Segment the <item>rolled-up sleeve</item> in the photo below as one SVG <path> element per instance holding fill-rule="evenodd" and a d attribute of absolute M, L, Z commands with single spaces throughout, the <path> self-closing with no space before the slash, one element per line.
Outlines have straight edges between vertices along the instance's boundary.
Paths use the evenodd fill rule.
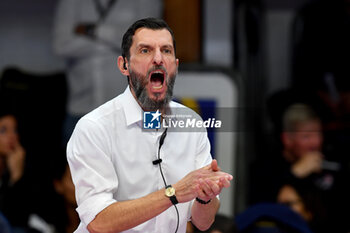
<path fill-rule="evenodd" d="M 72 175 L 72 178 L 75 185 L 76 197 L 78 206 L 77 211 L 82 222 L 86 226 L 92 221 L 99 212 L 116 201 L 113 197 L 113 193 L 115 193 L 118 187 L 118 178 L 111 159 L 110 146 L 110 141 L 107 132 L 99 125 L 87 119 L 81 119 L 78 123 L 67 146 L 67 156 Z"/>

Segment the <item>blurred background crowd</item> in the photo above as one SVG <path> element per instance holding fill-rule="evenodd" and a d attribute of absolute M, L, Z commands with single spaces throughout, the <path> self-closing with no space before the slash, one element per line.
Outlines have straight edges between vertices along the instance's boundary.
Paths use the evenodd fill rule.
<path fill-rule="evenodd" d="M 343 233 L 350 232 L 350 191 L 349 187 L 350 155 L 350 0 L 344 0 L 100 0 L 1 0 L 0 6 L 0 232 L 72 233 L 79 223 L 73 185 L 66 159 L 65 146 L 78 119 L 101 104 L 123 92 L 128 82 L 118 71 L 116 61 L 121 52 L 121 38 L 128 26 L 137 19 L 150 16 L 164 18 L 175 33 L 177 52 L 180 63 L 179 71 L 204 72 L 222 72 L 238 91 L 235 109 L 238 113 L 237 126 L 232 133 L 237 137 L 233 152 L 224 156 L 233 156 L 234 189 L 230 198 L 233 204 L 228 211 L 220 211 L 209 233 L 242 232 L 286 232 Z M 189 222 L 188 232 L 199 232 Z"/>

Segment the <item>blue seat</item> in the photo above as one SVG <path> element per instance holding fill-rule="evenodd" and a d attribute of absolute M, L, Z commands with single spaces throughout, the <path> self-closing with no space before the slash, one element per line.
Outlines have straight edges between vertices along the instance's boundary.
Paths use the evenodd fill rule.
<path fill-rule="evenodd" d="M 300 216 L 288 207 L 284 205 L 275 203 L 260 203 L 250 207 L 246 210 L 240 214 L 235 217 L 235 221 L 239 232 L 260 233 L 285 233 L 289 232 L 296 233 L 312 233 L 305 220 Z"/>

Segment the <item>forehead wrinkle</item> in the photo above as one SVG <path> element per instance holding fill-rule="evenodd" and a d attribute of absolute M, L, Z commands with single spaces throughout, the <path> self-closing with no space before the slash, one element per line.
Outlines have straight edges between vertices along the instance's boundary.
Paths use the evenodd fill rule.
<path fill-rule="evenodd" d="M 142 43 L 138 43 L 136 46 L 137 50 L 139 48 L 151 48 L 153 47 L 149 44 L 141 42 Z"/>
<path fill-rule="evenodd" d="M 136 30 L 134 35 L 133 36 L 133 40 L 137 40 L 138 39 L 137 45 L 140 44 L 144 44 L 149 45 L 152 43 L 158 43 L 162 44 L 161 47 L 164 46 L 169 46 L 173 47 L 173 43 L 172 38 L 170 32 L 165 29 L 156 30 L 145 28 L 140 28 Z M 157 40 L 157 39 L 161 39 L 162 40 Z M 156 36 L 154 35 L 157 34 Z"/>

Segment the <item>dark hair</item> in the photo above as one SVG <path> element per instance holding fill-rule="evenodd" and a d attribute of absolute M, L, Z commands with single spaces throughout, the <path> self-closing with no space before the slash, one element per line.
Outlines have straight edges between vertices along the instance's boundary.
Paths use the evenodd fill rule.
<path fill-rule="evenodd" d="M 1 94 L 0 92 L 0 118 L 2 118 L 6 116 L 15 116 L 13 117 L 17 118 L 17 116 L 14 110 L 14 108 L 15 107 L 11 106 L 11 103 L 5 100 L 5 99 Z"/>
<path fill-rule="evenodd" d="M 176 54 L 176 47 L 175 38 L 173 32 L 166 22 L 164 20 L 155 18 L 146 18 L 135 21 L 131 26 L 130 26 L 123 36 L 122 45 L 121 44 L 122 50 L 122 56 L 129 59 L 130 55 L 130 48 L 132 44 L 133 40 L 132 38 L 135 33 L 136 30 L 140 28 L 146 28 L 155 30 L 166 29 L 169 31 L 172 37 L 174 49 L 174 50 Z"/>
<path fill-rule="evenodd" d="M 330 232 L 328 231 L 317 231 L 316 229 L 320 230 L 327 229 L 327 220 L 330 216 L 327 215 L 327 207 L 324 201 L 324 197 L 322 193 L 316 187 L 311 184 L 306 180 L 295 180 L 291 178 L 287 180 L 280 187 L 288 185 L 292 187 L 300 197 L 303 204 L 306 210 L 310 211 L 312 215 L 312 219 L 309 222 L 309 226 L 316 232 Z"/>

